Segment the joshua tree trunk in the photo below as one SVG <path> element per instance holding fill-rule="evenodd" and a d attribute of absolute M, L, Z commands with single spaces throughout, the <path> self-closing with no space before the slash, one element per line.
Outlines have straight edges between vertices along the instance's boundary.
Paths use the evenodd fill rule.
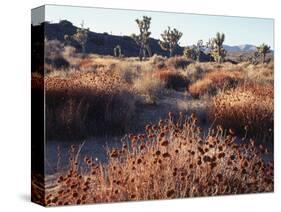
<path fill-rule="evenodd" d="M 149 46 L 147 44 L 146 46 L 146 50 L 150 58 L 152 55 L 151 50 Z"/>
<path fill-rule="evenodd" d="M 170 57 L 174 56 L 173 55 L 173 49 L 171 47 L 170 52 L 169 58 Z"/>
<path fill-rule="evenodd" d="M 262 54 L 262 63 L 265 63 L 265 59 L 266 55 L 264 54 Z"/>
<path fill-rule="evenodd" d="M 146 58 L 146 49 L 144 48 L 142 48 L 143 55 L 144 61 Z"/>
<path fill-rule="evenodd" d="M 200 56 L 201 54 L 200 49 L 197 56 L 197 62 L 200 62 Z"/>
<path fill-rule="evenodd" d="M 142 60 L 142 48 L 140 48 L 139 53 L 139 58 L 141 62 Z"/>

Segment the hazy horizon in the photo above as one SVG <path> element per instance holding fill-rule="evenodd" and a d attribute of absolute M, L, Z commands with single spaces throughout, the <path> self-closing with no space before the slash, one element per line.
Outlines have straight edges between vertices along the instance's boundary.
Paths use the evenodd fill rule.
<path fill-rule="evenodd" d="M 161 12 L 141 11 L 133 10 L 113 9 L 86 7 L 65 6 L 53 5 L 45 5 L 45 21 L 48 21 L 52 23 L 57 23 L 62 20 L 68 20 L 78 27 L 84 21 L 84 26 L 95 32 L 101 33 L 106 32 L 115 35 L 130 35 L 133 33 L 138 33 L 138 28 L 135 19 L 145 16 L 151 17 L 151 25 L 150 29 L 152 38 L 160 39 L 160 35 L 169 25 L 171 28 L 175 28 L 184 33 L 179 43 L 181 46 L 185 46 L 194 44 L 201 38 L 205 43 L 210 38 L 215 36 L 216 32 L 224 32 L 226 36 L 225 41 L 225 45 L 235 46 L 249 44 L 257 46 L 263 43 L 269 44 L 273 50 L 274 48 L 274 19 L 239 17 L 226 16 L 206 15 L 182 13 Z"/>

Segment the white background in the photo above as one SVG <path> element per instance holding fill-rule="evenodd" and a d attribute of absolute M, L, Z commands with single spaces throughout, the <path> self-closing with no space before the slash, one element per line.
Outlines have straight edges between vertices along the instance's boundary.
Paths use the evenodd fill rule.
<path fill-rule="evenodd" d="M 275 18 L 275 192 L 271 194 L 263 194 L 202 198 L 175 200 L 123 203 L 54 208 L 49 210 L 72 211 L 142 211 L 146 210 L 171 211 L 200 211 L 204 210 L 217 212 L 222 211 L 275 211 L 281 201 L 280 180 L 280 125 L 281 106 L 280 101 L 280 50 L 281 26 L 280 7 L 277 0 L 234 0 L 230 1 L 224 0 L 129 0 L 79 0 L 44 1 L 38 0 L 23 0 L 19 1 L 9 0 L 2 0 L 0 8 L 0 79 L 0 199 L 0 211 L 34 211 L 43 210 L 43 207 L 34 204 L 29 201 L 30 197 L 30 22 L 30 9 L 46 3 L 103 7 L 135 9 L 143 9 L 160 11 L 183 12 L 209 14 L 243 16 Z"/>

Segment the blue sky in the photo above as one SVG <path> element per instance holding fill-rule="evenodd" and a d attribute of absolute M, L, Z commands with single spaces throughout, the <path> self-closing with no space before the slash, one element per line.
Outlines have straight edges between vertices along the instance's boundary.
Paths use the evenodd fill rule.
<path fill-rule="evenodd" d="M 64 6 L 46 5 L 45 20 L 55 23 L 65 19 L 71 21 L 75 26 L 79 26 L 83 20 L 85 27 L 89 27 L 91 31 L 100 32 L 106 32 L 118 35 L 130 35 L 133 33 L 138 33 L 138 27 L 134 20 L 140 18 L 144 15 L 152 17 L 151 26 L 152 37 L 159 39 L 160 35 L 167 26 L 175 27 L 183 33 L 180 43 L 182 46 L 194 44 L 200 39 L 207 41 L 209 38 L 214 36 L 216 32 L 224 32 L 226 36 L 225 44 L 230 45 L 252 44 L 257 45 L 264 43 L 269 44 L 273 49 L 274 41 L 274 19 L 252 18 L 204 15 L 200 15 L 179 13 L 155 12 L 145 11 L 125 10 L 111 9 L 80 7 Z"/>

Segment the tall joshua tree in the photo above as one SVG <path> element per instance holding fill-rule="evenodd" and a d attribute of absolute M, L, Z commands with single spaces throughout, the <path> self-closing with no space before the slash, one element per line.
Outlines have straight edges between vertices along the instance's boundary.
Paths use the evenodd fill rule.
<path fill-rule="evenodd" d="M 169 51 L 170 55 L 170 57 L 172 57 L 175 49 L 179 41 L 183 34 L 183 33 L 174 28 L 172 31 L 170 27 L 169 26 L 167 30 L 166 30 L 161 34 L 162 40 L 159 41 L 159 44 L 162 49 L 166 51 Z"/>
<path fill-rule="evenodd" d="M 139 28 L 140 33 L 138 35 L 134 34 L 132 34 L 132 37 L 140 48 L 139 55 L 140 60 L 142 61 L 143 57 L 144 59 L 146 58 L 146 54 L 147 52 L 150 58 L 151 54 L 151 51 L 149 45 L 149 38 L 151 34 L 151 33 L 149 30 L 151 21 L 151 17 L 143 16 L 143 19 L 137 19 L 135 20 Z"/>
<path fill-rule="evenodd" d="M 196 60 L 199 62 L 200 60 L 201 52 L 204 51 L 205 45 L 204 47 L 203 40 L 198 40 L 197 44 L 192 46 L 194 47 L 193 48 L 195 52 L 196 56 Z"/>
<path fill-rule="evenodd" d="M 217 32 L 216 36 L 210 40 L 207 44 L 208 47 L 210 48 L 211 54 L 215 60 L 217 62 L 221 63 L 223 62 L 226 55 L 226 51 L 223 47 L 223 44 L 225 39 L 225 35 L 226 34 Z"/>
<path fill-rule="evenodd" d="M 266 62 L 265 61 L 266 54 L 270 52 L 270 46 L 267 45 L 263 43 L 262 45 L 261 43 L 261 45 L 257 47 L 257 51 L 258 53 L 261 57 L 262 63 Z"/>
<path fill-rule="evenodd" d="M 183 54 L 186 58 L 195 60 L 196 58 L 196 54 L 194 49 L 195 48 L 191 47 L 188 46 L 184 48 Z"/>
<path fill-rule="evenodd" d="M 84 55 L 85 51 L 86 43 L 88 39 L 89 28 L 85 28 L 84 26 L 84 22 L 82 22 L 80 28 L 77 28 L 77 29 L 76 33 L 71 37 L 78 42 L 80 44 L 82 48 L 82 52 Z"/>

